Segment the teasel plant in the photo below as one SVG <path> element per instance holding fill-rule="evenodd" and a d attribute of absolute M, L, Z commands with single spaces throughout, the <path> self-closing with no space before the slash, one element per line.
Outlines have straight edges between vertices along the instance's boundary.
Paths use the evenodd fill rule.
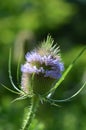
<path fill-rule="evenodd" d="M 86 84 L 86 80 L 84 83 L 78 91 L 71 96 L 65 99 L 56 100 L 52 99 L 52 95 L 53 95 L 55 91 L 65 79 L 68 74 L 71 70 L 81 55 L 86 51 L 86 47 L 84 47 L 81 51 L 64 72 L 64 64 L 62 61 L 60 53 L 60 47 L 55 44 L 54 46 L 54 40 L 50 37 L 52 36 L 48 35 L 46 40 L 42 42 L 39 46 L 32 51 L 27 53 L 25 56 L 26 61 L 25 62 L 22 66 L 21 64 L 21 73 L 22 71 L 21 78 L 21 82 L 19 86 L 17 88 L 13 81 L 11 71 L 11 51 L 10 49 L 9 58 L 9 78 L 12 85 L 15 90 L 15 91 L 10 89 L 3 84 L 0 84 L 4 87 L 10 91 L 14 93 L 19 95 L 19 98 L 18 98 L 13 101 L 22 100 L 28 98 L 32 99 L 30 104 L 31 104 L 28 109 L 28 112 L 23 122 L 23 124 L 21 128 L 21 130 L 29 130 L 30 125 L 33 119 L 39 105 L 39 102 L 44 103 L 44 102 L 48 102 L 53 105 L 58 106 L 58 103 L 63 102 L 69 101 L 79 94 Z M 17 72 L 17 78 L 18 76 L 19 64 L 18 63 Z"/>

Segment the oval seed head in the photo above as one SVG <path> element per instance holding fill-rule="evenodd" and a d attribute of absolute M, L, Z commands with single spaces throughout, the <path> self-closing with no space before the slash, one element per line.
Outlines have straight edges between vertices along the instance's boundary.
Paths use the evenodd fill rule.
<path fill-rule="evenodd" d="M 56 47 L 55 44 L 52 48 L 53 42 L 52 37 L 48 36 L 46 41 L 44 41 L 41 45 L 41 46 L 36 49 L 35 48 L 32 52 L 28 52 L 25 57 L 26 59 L 26 60 L 25 64 L 21 66 L 22 75 L 21 84 L 22 88 L 25 92 L 30 94 L 33 90 L 33 93 L 42 95 L 46 93 L 52 88 L 55 83 L 61 76 L 61 74 L 64 69 L 64 65 L 61 61 L 61 58 L 59 52 L 59 47 Z"/>

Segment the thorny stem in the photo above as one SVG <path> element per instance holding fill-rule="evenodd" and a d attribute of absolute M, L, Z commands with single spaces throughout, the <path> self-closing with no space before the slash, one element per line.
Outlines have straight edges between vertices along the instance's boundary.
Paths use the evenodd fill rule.
<path fill-rule="evenodd" d="M 29 128 L 33 118 L 34 118 L 35 114 L 36 111 L 39 103 L 39 99 L 36 95 L 32 97 L 31 102 L 31 106 L 29 110 L 28 108 L 28 112 L 24 120 L 24 122 L 23 126 L 21 130 L 29 130 Z"/>

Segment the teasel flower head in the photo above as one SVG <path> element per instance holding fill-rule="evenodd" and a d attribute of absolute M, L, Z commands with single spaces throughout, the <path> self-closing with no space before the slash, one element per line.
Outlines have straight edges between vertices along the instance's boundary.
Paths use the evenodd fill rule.
<path fill-rule="evenodd" d="M 40 46 L 32 51 L 27 53 L 25 56 L 26 60 L 25 64 L 21 66 L 22 77 L 21 78 L 21 86 L 23 90 L 24 91 L 29 94 L 33 92 L 35 94 L 37 94 L 42 95 L 46 93 L 52 88 L 53 88 L 54 84 L 58 81 L 62 74 L 62 72 L 64 69 L 64 65 L 61 60 L 60 52 L 59 51 L 59 47 L 55 45 L 53 45 L 53 39 L 49 36 L 48 36 L 46 41 L 42 42 Z"/>

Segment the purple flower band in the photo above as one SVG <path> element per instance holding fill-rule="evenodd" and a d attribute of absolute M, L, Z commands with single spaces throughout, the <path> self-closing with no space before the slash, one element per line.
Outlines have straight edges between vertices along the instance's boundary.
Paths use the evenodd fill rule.
<path fill-rule="evenodd" d="M 21 66 L 21 70 L 22 72 L 31 74 L 34 73 L 38 74 L 41 73 L 45 76 L 43 77 L 48 77 L 52 78 L 57 79 L 61 77 L 61 73 L 64 69 L 64 65 L 63 64 L 60 60 L 60 58 L 52 58 L 54 57 L 50 55 L 46 56 L 48 55 L 42 56 L 35 51 L 34 51 L 30 53 L 27 53 L 25 57 L 27 61 L 24 65 Z M 35 64 L 39 63 L 39 67 L 37 67 L 37 65 Z M 32 64 L 34 61 L 34 65 Z"/>

